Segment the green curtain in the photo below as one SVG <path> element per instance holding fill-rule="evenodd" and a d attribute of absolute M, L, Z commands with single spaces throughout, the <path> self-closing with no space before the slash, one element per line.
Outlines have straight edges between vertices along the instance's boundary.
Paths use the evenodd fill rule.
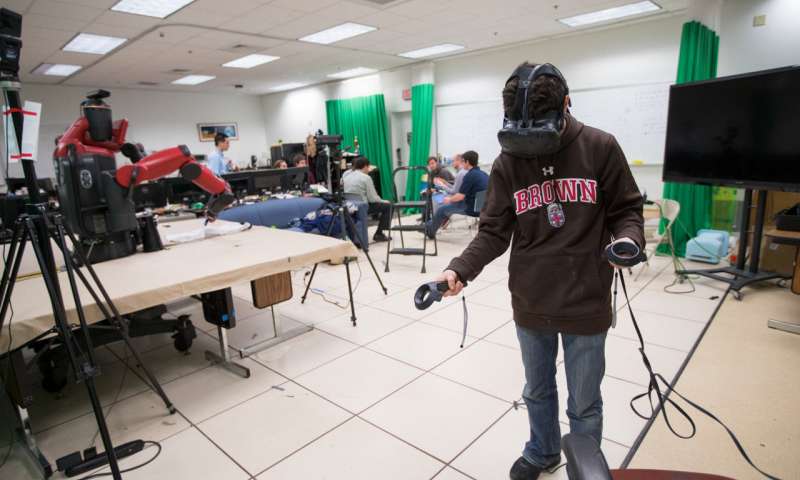
<path fill-rule="evenodd" d="M 381 196 L 385 199 L 391 200 L 393 191 L 392 180 L 392 170 L 390 138 L 384 95 L 378 95 L 326 101 L 326 109 L 328 133 L 334 135 L 343 135 L 342 148 L 352 147 L 357 136 L 359 145 L 359 153 L 367 157 L 373 165 L 377 166 L 380 172 Z"/>
<path fill-rule="evenodd" d="M 425 166 L 429 155 L 431 138 L 434 97 L 434 84 L 420 84 L 412 86 L 411 98 L 412 106 L 412 132 L 410 150 L 409 166 Z M 409 174 L 407 179 L 405 199 L 409 201 L 418 200 L 420 196 L 420 186 L 421 178 L 424 172 L 418 171 Z"/>
<path fill-rule="evenodd" d="M 671 230 L 677 256 L 685 256 L 686 244 L 689 239 L 695 236 L 698 230 L 710 227 L 712 212 L 712 188 L 707 186 L 667 182 L 664 186 L 663 198 L 677 200 L 680 204 L 681 208 L 678 220 Z M 696 20 L 683 24 L 676 84 L 716 78 L 719 37 L 715 32 Z M 663 253 L 669 253 L 669 246 L 661 245 L 658 250 Z M 666 222 L 662 221 L 659 230 L 663 233 Z"/>

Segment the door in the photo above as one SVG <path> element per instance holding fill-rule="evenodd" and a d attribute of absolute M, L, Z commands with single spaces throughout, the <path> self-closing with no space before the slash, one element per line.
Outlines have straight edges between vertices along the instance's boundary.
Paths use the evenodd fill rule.
<path fill-rule="evenodd" d="M 404 112 L 392 112 L 392 146 L 393 168 L 409 165 L 411 129 L 411 111 Z M 395 186 L 401 199 L 405 193 L 407 173 L 403 172 L 399 172 L 395 180 Z"/>

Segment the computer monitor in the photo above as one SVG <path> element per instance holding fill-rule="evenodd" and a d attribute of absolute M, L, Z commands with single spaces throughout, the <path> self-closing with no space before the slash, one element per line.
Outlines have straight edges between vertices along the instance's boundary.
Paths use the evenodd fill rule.
<path fill-rule="evenodd" d="M 286 191 L 295 189 L 302 189 L 306 181 L 307 167 L 294 167 L 283 170 L 284 174 L 281 185 L 282 189 Z"/>
<path fill-rule="evenodd" d="M 135 186 L 133 193 L 133 197 L 136 210 L 142 210 L 148 208 L 158 208 L 167 206 L 167 188 L 165 184 L 161 182 L 149 182 Z"/>
<path fill-rule="evenodd" d="M 265 190 L 272 192 L 282 187 L 282 180 L 286 171 L 282 169 L 263 169 L 252 172 L 253 186 L 256 193 L 259 193 Z"/>
<path fill-rule="evenodd" d="M 257 190 L 253 187 L 252 180 L 252 172 L 247 171 L 245 172 L 236 172 L 224 174 L 221 177 L 228 182 L 231 187 L 232 192 L 238 197 L 255 194 Z"/>
<path fill-rule="evenodd" d="M 208 200 L 208 194 L 199 187 L 181 177 L 171 177 L 160 180 L 165 185 L 167 197 L 170 203 L 182 203 L 205 202 Z"/>

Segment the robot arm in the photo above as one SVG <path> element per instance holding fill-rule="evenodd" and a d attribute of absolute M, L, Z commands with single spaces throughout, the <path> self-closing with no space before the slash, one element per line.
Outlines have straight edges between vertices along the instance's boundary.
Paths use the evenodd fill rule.
<path fill-rule="evenodd" d="M 212 219 L 235 199 L 227 182 L 216 176 L 206 167 L 195 160 L 186 146 L 181 145 L 156 152 L 146 156 L 131 164 L 122 166 L 116 170 L 115 181 L 122 187 L 128 189 L 145 181 L 159 179 L 179 169 L 183 178 L 190 181 L 212 195 L 207 205 L 207 215 Z"/>

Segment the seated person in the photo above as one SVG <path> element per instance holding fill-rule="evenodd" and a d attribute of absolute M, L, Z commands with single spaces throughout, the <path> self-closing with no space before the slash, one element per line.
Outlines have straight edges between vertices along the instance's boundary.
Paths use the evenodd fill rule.
<path fill-rule="evenodd" d="M 304 175 L 304 183 L 309 185 L 317 183 L 314 178 L 313 173 L 308 167 L 308 159 L 304 153 L 297 153 L 293 158 L 294 164 L 296 168 L 306 168 L 307 170 Z"/>
<path fill-rule="evenodd" d="M 357 195 L 369 205 L 368 213 L 373 214 L 378 213 L 380 216 L 378 228 L 373 237 L 374 242 L 380 242 L 387 241 L 389 238 L 384 234 L 384 230 L 388 228 L 391 220 L 391 206 L 390 202 L 381 198 L 377 193 L 372 179 L 368 174 L 370 167 L 370 161 L 365 157 L 357 157 L 353 162 L 353 168 L 345 173 L 342 178 L 345 194 L 350 194 Z"/>
<path fill-rule="evenodd" d="M 465 162 L 464 158 L 462 154 L 455 154 L 453 158 L 452 164 L 456 171 L 455 179 L 453 183 L 448 183 L 440 177 L 434 178 L 434 183 L 448 194 L 451 195 L 459 192 L 463 179 L 467 172 L 468 171 L 464 168 Z"/>
<path fill-rule="evenodd" d="M 277 169 L 287 169 L 288 165 L 286 161 L 282 159 L 280 159 L 273 163 L 272 168 Z"/>
<path fill-rule="evenodd" d="M 478 152 L 468 151 L 462 155 L 465 161 L 464 168 L 466 172 L 464 176 L 458 192 L 445 198 L 442 205 L 438 208 L 431 220 L 426 225 L 426 232 L 429 238 L 435 238 L 436 231 L 441 227 L 445 220 L 450 218 L 452 214 L 462 214 L 472 216 L 478 216 L 478 212 L 474 210 L 475 197 L 478 192 L 487 190 L 489 176 L 478 167 Z"/>
<path fill-rule="evenodd" d="M 442 166 L 439 162 L 437 157 L 431 156 L 428 160 L 427 166 L 430 173 L 428 174 L 432 177 L 428 180 L 436 183 L 436 179 L 440 179 L 448 184 L 452 185 L 454 181 L 454 176 L 447 168 Z"/>

